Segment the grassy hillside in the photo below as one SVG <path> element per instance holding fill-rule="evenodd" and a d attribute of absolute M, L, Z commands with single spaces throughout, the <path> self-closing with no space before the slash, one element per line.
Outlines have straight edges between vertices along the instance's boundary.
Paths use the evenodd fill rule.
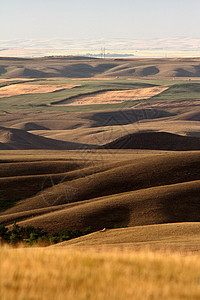
<path fill-rule="evenodd" d="M 41 162 L 41 156 L 37 156 L 40 162 L 34 163 L 26 156 L 27 161 L 20 165 L 16 162 L 3 160 L 1 176 L 1 209 L 0 224 L 9 224 L 19 220 L 21 225 L 30 225 L 43 227 L 47 231 L 52 232 L 75 228 L 84 229 L 90 226 L 96 230 L 106 227 L 111 228 L 115 226 L 130 226 L 179 222 L 199 222 L 199 192 L 200 186 L 199 177 L 200 171 L 199 152 L 175 153 L 146 153 L 122 152 L 117 154 L 109 150 L 95 150 L 88 152 L 66 152 L 62 159 L 63 163 L 59 160 L 53 161 Z M 69 164 L 69 157 L 73 158 L 73 164 Z M 7 172 L 12 166 L 12 171 Z M 52 168 L 48 170 L 48 164 Z M 56 166 L 57 172 L 53 171 Z"/>
<path fill-rule="evenodd" d="M 179 101 L 183 100 L 187 100 L 191 99 L 194 100 L 199 100 L 200 98 L 200 84 L 198 83 L 184 83 L 182 84 L 175 84 L 165 91 L 164 91 L 158 95 L 152 97 L 150 100 L 162 101 L 175 100 L 179 100 Z"/>
<path fill-rule="evenodd" d="M 138 191 L 104 197 L 83 202 L 72 205 L 60 206 L 58 210 L 52 212 L 43 210 L 37 211 L 32 210 L 32 214 L 28 214 L 26 208 L 21 206 L 20 209 L 24 208 L 25 214 L 17 213 L 13 214 L 14 209 L 7 211 L 1 218 L 1 222 L 13 222 L 14 219 L 27 218 L 27 219 L 18 223 L 23 226 L 29 225 L 42 227 L 51 233 L 63 230 L 67 228 L 72 229 L 76 228 L 83 229 L 90 226 L 95 230 L 99 230 L 103 228 L 113 228 L 116 226 L 138 226 L 152 224 L 183 222 L 199 222 L 199 192 L 200 184 L 198 180 L 194 182 L 175 184 L 170 186 L 166 185 L 165 186 L 139 190 Z M 49 205 L 48 199 L 43 198 L 43 202 L 45 201 Z M 55 203 L 59 200 L 54 195 Z M 70 190 L 71 194 L 75 192 L 72 188 Z M 29 207 L 29 212 L 31 208 L 31 201 Z"/>
<path fill-rule="evenodd" d="M 95 148 L 95 145 L 90 145 L 70 142 L 66 142 L 47 138 L 38 136 L 19 129 L 0 127 L 0 150 L 4 149 L 6 150 L 10 150 L 15 149 L 13 150 L 38 149 L 45 149 L 60 150 L 85 149 Z"/>
<path fill-rule="evenodd" d="M 110 149 L 147 149 L 175 151 L 196 150 L 200 150 L 200 138 L 196 137 L 190 137 L 182 136 L 164 132 L 140 132 L 137 133 L 126 135 L 120 138 L 102 146 L 99 148 Z"/>
<path fill-rule="evenodd" d="M 193 252 L 200 253 L 200 237 L 199 233 L 200 229 L 200 223 L 198 222 L 195 223 L 191 222 L 189 223 L 183 223 L 165 224 L 142 226 L 138 226 L 126 228 L 114 229 L 108 229 L 105 231 L 101 231 L 89 234 L 85 236 L 81 237 L 68 241 L 62 242 L 52 247 L 75 248 L 112 249 L 118 248 L 116 249 L 142 250 L 147 249 L 163 251 L 170 251 Z"/>
<path fill-rule="evenodd" d="M 160 78 L 165 77 L 199 77 L 200 74 L 199 69 L 199 58 L 167 58 L 155 59 L 151 58 L 141 59 L 108 59 L 110 58 L 102 59 L 97 59 L 86 57 L 49 57 L 29 59 L 11 58 L 2 58 L 0 59 L 1 77 L 8 78 L 46 78 L 59 77 L 76 78 L 101 77 L 136 77 L 134 78 L 143 77 L 156 77 Z"/>

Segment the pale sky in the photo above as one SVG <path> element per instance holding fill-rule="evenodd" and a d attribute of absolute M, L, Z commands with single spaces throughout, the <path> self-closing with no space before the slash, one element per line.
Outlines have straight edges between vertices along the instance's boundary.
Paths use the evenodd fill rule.
<path fill-rule="evenodd" d="M 0 40 L 25 39 L 77 38 L 80 39 L 89 38 L 93 39 L 108 38 L 127 38 L 134 39 L 161 38 L 185 36 L 194 37 L 200 37 L 200 19 L 199 15 L 200 9 L 200 0 L 97 0 L 33 0 L 0 0 Z"/>

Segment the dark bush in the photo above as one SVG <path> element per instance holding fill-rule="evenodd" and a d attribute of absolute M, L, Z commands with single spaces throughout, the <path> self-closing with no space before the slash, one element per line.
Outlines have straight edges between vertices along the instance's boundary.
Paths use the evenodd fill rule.
<path fill-rule="evenodd" d="M 12 229 L 10 230 L 6 227 L 2 225 L 0 227 L 0 237 L 1 243 L 8 243 L 14 245 L 16 245 L 20 243 L 26 244 L 31 246 L 36 244 L 43 245 L 48 245 L 57 243 L 75 238 L 91 233 L 92 231 L 91 227 L 89 227 L 82 231 L 78 229 L 72 230 L 66 230 L 56 233 L 52 234 L 48 234 L 47 232 L 43 230 L 43 228 L 31 226 L 25 226 L 25 227 L 17 225 L 16 222 L 13 225 Z"/>

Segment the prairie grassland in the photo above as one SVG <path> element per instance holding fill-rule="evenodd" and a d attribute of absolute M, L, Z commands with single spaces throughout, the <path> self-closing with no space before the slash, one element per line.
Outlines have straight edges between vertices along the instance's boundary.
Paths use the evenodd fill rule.
<path fill-rule="evenodd" d="M 183 256 L 177 254 L 149 252 L 119 252 L 121 251 L 109 252 L 101 251 L 98 253 L 93 250 L 88 250 L 84 252 L 80 250 L 76 251 L 69 249 L 35 248 L 31 249 L 27 248 L 18 249 L 0 248 L 1 266 L 1 285 L 0 287 L 1 299 L 7 300 L 18 299 L 80 299 L 97 299 L 101 300 L 106 299 L 181 299 L 199 299 L 200 295 L 200 256 L 189 255 Z"/>

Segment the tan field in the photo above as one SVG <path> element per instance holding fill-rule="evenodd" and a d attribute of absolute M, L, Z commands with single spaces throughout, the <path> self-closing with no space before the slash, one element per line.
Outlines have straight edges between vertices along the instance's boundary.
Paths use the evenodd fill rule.
<path fill-rule="evenodd" d="M 22 84 L 14 84 L 4 87 L 3 86 L 0 90 L 0 98 L 3 97 L 7 97 L 24 94 L 46 93 L 50 93 L 65 89 L 70 89 L 76 87 L 76 85 L 69 84 L 67 85 L 40 85 Z"/>
<path fill-rule="evenodd" d="M 114 91 L 102 92 L 88 96 L 80 96 L 72 100 L 68 100 L 65 105 L 63 101 L 62 104 L 56 104 L 59 105 L 65 106 L 68 105 L 83 105 L 100 104 L 104 104 L 121 103 L 125 101 L 147 99 L 160 93 L 166 90 L 168 88 L 166 87 L 155 87 L 153 88 L 148 88 L 132 90 L 120 91 Z"/>
<path fill-rule="evenodd" d="M 13 81 L 13 78 L 2 78 L 1 77 L 0 82 L 6 82 Z M 28 81 L 31 79 L 23 78 L 15 78 L 15 80 L 22 81 Z"/>
<path fill-rule="evenodd" d="M 1 278 L 1 297 L 6 300 L 15 299 L 86 299 L 96 299 L 100 300 L 105 299 L 142 299 L 146 300 L 155 299 L 198 299 L 200 292 L 199 278 L 200 276 L 200 263 L 199 256 L 190 255 L 182 256 L 176 254 L 144 252 L 115 252 L 111 251 L 97 252 L 90 250 L 85 251 L 65 249 L 0 249 L 1 263 L 1 274 L 7 274 Z"/>

